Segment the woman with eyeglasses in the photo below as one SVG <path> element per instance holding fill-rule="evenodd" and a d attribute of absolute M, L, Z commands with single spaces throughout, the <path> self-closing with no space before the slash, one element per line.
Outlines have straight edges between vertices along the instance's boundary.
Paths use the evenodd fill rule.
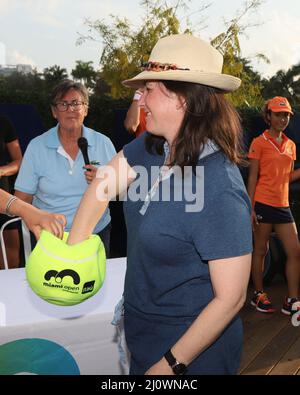
<path fill-rule="evenodd" d="M 86 138 L 88 145 L 88 156 L 91 163 L 107 164 L 115 154 L 114 146 L 108 137 L 85 126 L 83 122 L 88 113 L 89 98 L 87 90 L 82 84 L 69 80 L 64 80 L 54 88 L 51 98 L 51 109 L 53 117 L 57 122 L 56 126 L 31 141 L 26 150 L 15 186 L 15 195 L 26 202 L 31 203 L 37 208 L 54 213 L 61 213 L 65 215 L 67 220 L 66 231 L 70 230 L 77 207 L 89 183 L 95 178 L 97 167 L 91 164 L 85 165 L 83 155 L 78 146 L 78 139 L 82 137 Z M 102 218 L 95 225 L 92 232 L 99 234 L 105 246 L 107 255 L 109 255 L 109 249 L 111 221 L 109 210 L 107 208 Z"/>

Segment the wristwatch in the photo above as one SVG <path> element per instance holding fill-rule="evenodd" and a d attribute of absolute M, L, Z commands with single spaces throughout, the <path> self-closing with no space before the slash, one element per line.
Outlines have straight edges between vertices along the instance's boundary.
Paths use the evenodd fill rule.
<path fill-rule="evenodd" d="M 164 356 L 167 361 L 169 365 L 172 369 L 174 374 L 177 375 L 181 375 L 185 374 L 187 370 L 187 366 L 185 364 L 178 362 L 172 353 L 171 350 L 168 350 L 164 355 Z"/>

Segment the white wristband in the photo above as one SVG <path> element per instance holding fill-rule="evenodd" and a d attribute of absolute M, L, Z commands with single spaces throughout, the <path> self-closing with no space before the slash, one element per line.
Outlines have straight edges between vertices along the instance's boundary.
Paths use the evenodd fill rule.
<path fill-rule="evenodd" d="M 134 102 L 134 100 L 138 101 L 141 97 L 143 93 L 138 90 L 137 90 L 134 95 L 133 100 Z"/>

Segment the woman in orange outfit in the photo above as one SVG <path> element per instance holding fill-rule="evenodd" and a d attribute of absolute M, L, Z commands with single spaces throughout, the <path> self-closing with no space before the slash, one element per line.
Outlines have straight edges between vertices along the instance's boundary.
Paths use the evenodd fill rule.
<path fill-rule="evenodd" d="M 270 234 L 274 230 L 284 246 L 287 257 L 286 268 L 286 275 L 288 286 L 288 293 L 281 310 L 284 314 L 291 315 L 291 305 L 298 300 L 298 295 L 300 268 L 300 248 L 296 226 L 289 205 L 289 182 L 295 178 L 294 167 L 294 161 L 296 157 L 296 148 L 294 143 L 283 133 L 289 123 L 290 117 L 293 113 L 290 105 L 287 99 L 283 97 L 275 97 L 267 101 L 264 110 L 264 118 L 269 127 L 258 137 L 253 140 L 248 156 L 250 160 L 250 165 L 248 183 L 248 192 L 253 205 L 253 212 L 254 248 L 252 258 L 252 277 L 255 290 L 251 303 L 259 311 L 265 313 L 273 313 L 275 310 L 268 296 L 263 289 L 263 271 L 264 259 L 267 253 Z"/>

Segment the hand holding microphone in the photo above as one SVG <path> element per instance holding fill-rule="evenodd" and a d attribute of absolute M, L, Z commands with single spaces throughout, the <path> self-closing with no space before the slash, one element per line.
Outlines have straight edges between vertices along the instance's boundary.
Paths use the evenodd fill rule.
<path fill-rule="evenodd" d="M 88 142 L 86 138 L 84 137 L 79 137 L 77 141 L 78 146 L 82 153 L 84 160 L 85 165 L 90 165 L 90 163 L 88 155 Z"/>
<path fill-rule="evenodd" d="M 88 154 L 88 142 L 86 138 L 84 137 L 80 137 L 77 142 L 78 146 L 82 153 L 84 160 L 85 165 L 84 167 L 86 170 L 84 174 L 85 174 L 86 180 L 89 185 L 92 182 L 96 175 L 97 171 L 97 167 L 91 165 Z"/>

